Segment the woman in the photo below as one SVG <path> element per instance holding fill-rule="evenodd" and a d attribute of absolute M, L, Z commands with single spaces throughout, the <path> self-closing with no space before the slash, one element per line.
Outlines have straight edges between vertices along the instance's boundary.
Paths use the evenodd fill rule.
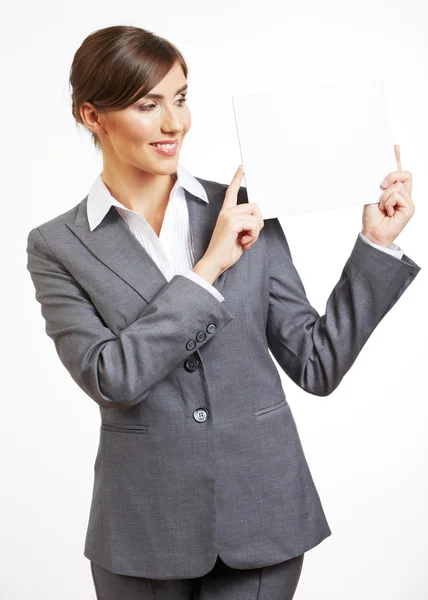
<path fill-rule="evenodd" d="M 70 210 L 31 230 L 28 236 L 28 267 L 51 339 L 64 366 L 83 391 L 100 406 L 101 423 L 92 501 L 84 553 L 90 562 L 98 600 L 231 599 L 287 600 L 293 598 L 306 552 L 331 534 L 300 441 L 296 426 L 269 349 L 287 375 L 311 395 L 326 396 L 337 387 L 375 328 L 421 270 L 393 241 L 414 213 L 410 172 L 390 172 L 379 205 L 364 206 L 363 227 L 321 317 L 309 303 L 278 219 L 263 220 L 257 204 L 248 202 L 240 167 L 230 186 L 194 177 L 177 160 L 191 121 L 186 95 L 188 69 L 177 47 L 150 32 L 126 25 L 98 30 L 86 38 L 74 56 L 70 75 L 74 118 L 87 129 L 102 152 L 103 168 L 86 197 Z"/>

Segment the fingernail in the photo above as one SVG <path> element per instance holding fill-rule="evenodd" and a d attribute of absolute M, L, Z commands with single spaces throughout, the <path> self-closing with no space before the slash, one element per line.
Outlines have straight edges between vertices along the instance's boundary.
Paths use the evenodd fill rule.
<path fill-rule="evenodd" d="M 389 184 L 387 183 L 389 183 L 387 178 L 385 178 L 382 183 L 381 185 L 384 186 Z"/>

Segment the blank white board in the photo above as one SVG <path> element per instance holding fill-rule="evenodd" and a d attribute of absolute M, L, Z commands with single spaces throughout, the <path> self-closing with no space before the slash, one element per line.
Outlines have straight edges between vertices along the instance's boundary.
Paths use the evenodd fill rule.
<path fill-rule="evenodd" d="M 235 95 L 232 99 L 249 202 L 258 202 L 263 219 L 377 203 L 384 190 L 379 186 L 386 174 L 397 169 L 387 99 L 382 83 L 372 79 L 365 79 L 361 76 L 326 84 L 293 85 L 288 83 L 280 88 L 256 93 Z"/>

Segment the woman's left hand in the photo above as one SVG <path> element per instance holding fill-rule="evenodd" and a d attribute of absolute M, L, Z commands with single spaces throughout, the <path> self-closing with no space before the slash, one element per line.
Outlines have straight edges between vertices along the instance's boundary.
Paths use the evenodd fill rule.
<path fill-rule="evenodd" d="M 368 204 L 364 206 L 362 221 L 363 223 L 362 234 L 375 243 L 388 247 L 395 239 L 403 229 L 415 212 L 415 207 L 411 196 L 412 190 L 412 173 L 408 171 L 397 170 L 389 173 L 386 177 L 386 181 L 382 182 L 381 187 L 385 190 L 381 196 L 379 204 Z M 401 166 L 398 158 L 397 163 L 399 167 Z"/>

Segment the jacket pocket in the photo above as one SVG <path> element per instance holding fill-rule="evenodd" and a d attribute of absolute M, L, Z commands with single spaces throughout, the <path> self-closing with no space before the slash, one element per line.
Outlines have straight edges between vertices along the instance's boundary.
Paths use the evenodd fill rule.
<path fill-rule="evenodd" d="M 286 399 L 285 399 L 280 402 L 271 406 L 264 408 L 256 410 L 254 414 L 258 416 L 271 412 L 275 411 L 281 408 L 286 406 L 289 407 L 288 403 Z"/>
<path fill-rule="evenodd" d="M 101 425 L 101 429 L 105 431 L 125 433 L 146 434 L 147 432 L 147 426 L 142 424 L 135 424 L 137 425 L 129 424 L 129 425 L 114 423 L 104 423 L 104 421 Z"/>

